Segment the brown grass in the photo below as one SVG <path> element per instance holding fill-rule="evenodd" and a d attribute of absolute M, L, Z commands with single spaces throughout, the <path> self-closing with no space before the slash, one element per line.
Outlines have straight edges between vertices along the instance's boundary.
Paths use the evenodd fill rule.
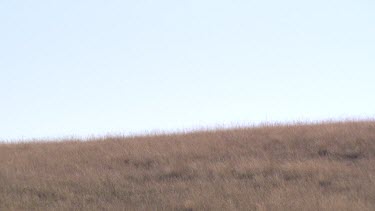
<path fill-rule="evenodd" d="M 363 122 L 327 123 L 312 125 L 298 125 L 270 126 L 164 135 L 124 138 L 110 137 L 87 142 L 69 141 L 58 143 L 40 143 L 0 144 L 0 210 L 375 210 L 375 122 Z"/>

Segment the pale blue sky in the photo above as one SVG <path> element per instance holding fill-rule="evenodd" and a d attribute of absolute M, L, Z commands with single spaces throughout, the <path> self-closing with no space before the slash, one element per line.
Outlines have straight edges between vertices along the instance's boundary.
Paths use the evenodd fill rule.
<path fill-rule="evenodd" d="M 308 1 L 288 0 L 284 1 L 272 0 L 259 1 L 239 0 L 230 1 L 212 0 L 171 1 L 83 0 L 25 0 L 17 1 L 5 0 L 0 3 L 0 140 L 52 137 L 103 135 L 109 133 L 119 133 L 126 134 L 157 130 L 169 130 L 238 123 L 257 123 L 267 121 L 316 120 L 342 118 L 375 117 L 375 2 L 371 0 L 324 0 Z"/>

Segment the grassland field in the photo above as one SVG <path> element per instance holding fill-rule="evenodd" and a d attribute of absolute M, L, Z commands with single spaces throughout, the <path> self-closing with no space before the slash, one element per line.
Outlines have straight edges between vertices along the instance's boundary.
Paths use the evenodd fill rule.
<path fill-rule="evenodd" d="M 325 122 L 317 124 L 301 124 L 267 125 L 256 127 L 243 127 L 227 129 L 141 136 L 135 137 L 115 137 L 97 138 L 89 141 L 73 140 L 65 140 L 58 142 L 0 143 L 0 210 L 236 210 L 356 210 L 370 211 L 375 210 L 375 121 L 347 121 L 345 122 Z"/>

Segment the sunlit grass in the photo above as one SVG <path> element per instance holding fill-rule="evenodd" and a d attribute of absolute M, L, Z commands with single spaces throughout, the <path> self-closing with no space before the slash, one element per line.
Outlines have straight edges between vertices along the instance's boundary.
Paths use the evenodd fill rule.
<path fill-rule="evenodd" d="M 0 210 L 78 210 L 223 210 L 375 210 L 375 121 L 363 121 L 361 122 L 347 122 L 312 124 L 267 125 L 248 128 L 241 127 L 232 129 L 189 132 L 180 134 L 165 134 L 131 137 L 116 137 L 98 138 L 84 143 L 78 140 L 48 143 L 41 142 L 35 143 L 0 144 Z"/>

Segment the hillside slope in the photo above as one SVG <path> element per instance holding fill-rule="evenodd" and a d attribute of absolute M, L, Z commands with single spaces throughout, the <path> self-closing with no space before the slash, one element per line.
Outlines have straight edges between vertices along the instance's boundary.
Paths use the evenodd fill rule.
<path fill-rule="evenodd" d="M 314 125 L 296 125 L 270 126 L 177 134 L 126 138 L 114 137 L 86 142 L 70 141 L 51 143 L 0 144 L 0 210 L 55 210 L 191 210 L 375 210 L 375 122 L 343 122 L 341 123 L 325 123 Z"/>

